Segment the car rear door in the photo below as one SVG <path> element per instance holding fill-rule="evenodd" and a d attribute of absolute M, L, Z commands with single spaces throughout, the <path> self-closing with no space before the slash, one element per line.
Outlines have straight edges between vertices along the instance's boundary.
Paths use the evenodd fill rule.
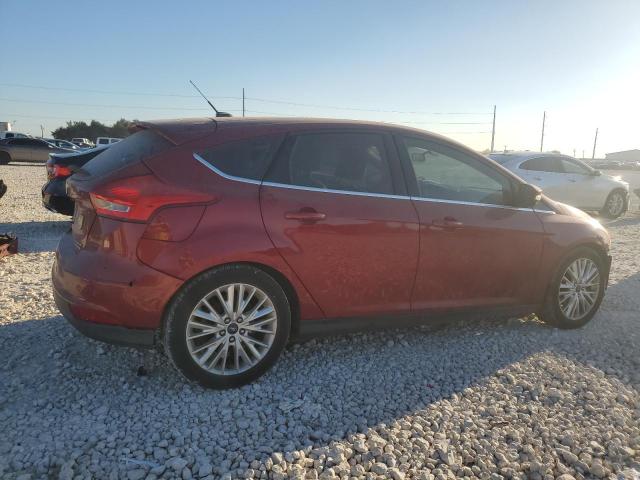
<path fill-rule="evenodd" d="M 538 290 L 536 289 L 544 235 L 542 223 L 532 208 L 516 208 L 509 206 L 516 181 L 479 156 L 434 139 L 422 137 L 397 136 L 396 140 L 404 166 L 410 192 L 421 222 L 420 243 L 420 255 L 412 301 L 414 310 L 431 310 L 486 306 L 505 306 L 535 303 Z"/>
<path fill-rule="evenodd" d="M 23 138 L 14 138 L 9 141 L 11 157 L 13 161 L 31 161 L 32 157 L 31 146 L 31 139 Z"/>
<path fill-rule="evenodd" d="M 406 192 L 396 152 L 389 134 L 379 130 L 309 131 L 289 136 L 262 183 L 260 196 L 263 218 L 268 234 L 284 259 L 296 273 L 328 318 L 354 317 L 368 314 L 406 312 L 410 311 L 411 291 L 415 276 L 418 256 L 418 220 L 416 212 Z"/>

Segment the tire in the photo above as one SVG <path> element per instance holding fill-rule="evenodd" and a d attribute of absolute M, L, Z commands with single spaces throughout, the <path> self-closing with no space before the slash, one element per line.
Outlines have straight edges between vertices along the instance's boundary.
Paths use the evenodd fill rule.
<path fill-rule="evenodd" d="M 581 327 L 588 323 L 598 310 L 603 298 L 608 274 L 606 264 L 601 255 L 589 248 L 580 247 L 569 254 L 563 261 L 553 278 L 548 290 L 542 312 L 537 314 L 540 319 L 550 325 L 562 329 L 572 329 Z M 569 268 L 578 261 L 583 261 L 583 265 L 593 266 L 597 269 L 598 281 L 597 287 L 578 287 L 578 291 L 583 290 L 582 298 L 589 298 L 588 291 L 595 295 L 595 300 L 588 310 L 584 308 L 584 314 L 579 309 L 572 318 L 567 312 L 571 298 L 571 289 L 567 289 L 563 279 Z M 565 302 L 561 302 L 561 283 L 563 283 L 563 292 L 570 292 L 562 296 L 569 299 Z M 586 282 L 579 282 L 586 285 Z"/>
<path fill-rule="evenodd" d="M 608 196 L 600 213 L 603 216 L 610 219 L 614 219 L 619 217 L 626 212 L 628 205 L 628 195 L 622 190 L 614 190 Z"/>
<path fill-rule="evenodd" d="M 4 165 L 9 164 L 9 163 L 11 160 L 11 158 L 9 154 L 5 152 L 0 152 L 0 165 Z"/>
<path fill-rule="evenodd" d="M 291 310 L 289 301 L 281 285 L 263 270 L 247 265 L 226 265 L 206 272 L 189 281 L 175 297 L 166 311 L 164 325 L 164 347 L 171 362 L 188 380 L 195 381 L 208 388 L 220 389 L 236 387 L 249 383 L 261 376 L 275 363 L 288 341 L 291 327 Z M 244 312 L 240 307 L 240 294 L 246 302 Z M 260 316 L 250 320 L 254 308 Z M 261 314 L 272 307 L 273 313 Z M 231 295 L 233 299 L 231 308 L 228 302 Z M 232 315 L 228 315 L 225 311 L 231 311 Z"/>

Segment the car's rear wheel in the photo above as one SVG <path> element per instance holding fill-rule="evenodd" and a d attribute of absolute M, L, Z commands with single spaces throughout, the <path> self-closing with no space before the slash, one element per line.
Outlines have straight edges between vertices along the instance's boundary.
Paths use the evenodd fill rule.
<path fill-rule="evenodd" d="M 627 205 L 627 196 L 624 191 L 619 190 L 615 190 L 608 195 L 604 206 L 600 213 L 604 216 L 608 218 L 614 219 L 619 217 L 626 211 Z"/>
<path fill-rule="evenodd" d="M 164 337 L 165 348 L 172 362 L 185 377 L 210 388 L 222 388 L 235 387 L 251 382 L 267 371 L 275 362 L 288 341 L 291 321 L 290 305 L 285 293 L 277 281 L 260 269 L 245 265 L 227 265 L 204 273 L 190 281 L 171 303 L 166 315 Z"/>
<path fill-rule="evenodd" d="M 587 248 L 579 248 L 567 257 L 562 263 L 551 283 L 543 310 L 538 316 L 545 322 L 553 326 L 564 329 L 578 328 L 588 323 L 597 311 L 603 299 L 607 278 L 606 265 L 601 256 L 591 249 Z"/>
<path fill-rule="evenodd" d="M 11 158 L 9 154 L 5 152 L 0 152 L 0 165 L 4 165 L 8 164 L 11 160 Z"/>

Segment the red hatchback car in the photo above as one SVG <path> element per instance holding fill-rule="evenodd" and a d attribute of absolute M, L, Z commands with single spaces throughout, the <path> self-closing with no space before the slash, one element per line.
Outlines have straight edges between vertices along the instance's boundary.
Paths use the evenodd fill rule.
<path fill-rule="evenodd" d="M 242 385 L 260 376 L 273 364 L 291 337 L 384 325 L 399 326 L 449 315 L 488 313 L 510 316 L 535 313 L 546 322 L 561 328 L 579 327 L 590 320 L 602 301 L 610 268 L 609 235 L 599 223 L 576 209 L 552 201 L 501 166 L 459 144 L 428 132 L 384 124 L 332 120 L 210 118 L 138 123 L 135 133 L 90 161 L 68 181 L 68 192 L 76 202 L 72 229 L 60 240 L 52 273 L 55 301 L 66 318 L 85 335 L 112 343 L 143 346 L 162 345 L 173 363 L 188 378 L 214 389 Z"/>

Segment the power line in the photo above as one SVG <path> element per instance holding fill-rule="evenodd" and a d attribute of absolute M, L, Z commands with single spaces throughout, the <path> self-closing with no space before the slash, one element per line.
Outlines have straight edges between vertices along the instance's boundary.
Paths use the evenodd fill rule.
<path fill-rule="evenodd" d="M 491 115 L 491 112 L 443 112 L 409 111 L 377 109 L 345 106 L 326 105 L 296 102 L 285 100 L 277 100 L 258 97 L 244 97 L 247 100 L 251 100 L 259 102 L 313 108 L 317 108 L 333 110 L 362 111 L 360 112 L 387 113 L 404 114 L 415 115 Z M 102 94 L 125 95 L 151 96 L 166 97 L 189 98 L 199 98 L 199 96 L 170 93 L 159 93 L 103 90 L 68 88 L 42 86 L 14 83 L 0 83 L 1 86 L 60 91 L 93 93 Z M 242 100 L 243 97 L 235 96 L 220 96 L 207 94 L 210 98 L 220 99 Z"/>
<path fill-rule="evenodd" d="M 36 100 L 16 99 L 0 97 L 0 101 L 4 101 L 20 103 L 30 103 L 41 104 L 56 105 L 80 107 L 90 107 L 123 108 L 138 109 L 161 110 L 179 110 L 177 111 L 186 110 L 209 111 L 209 109 L 200 107 L 196 108 L 192 107 L 157 107 L 133 105 L 98 104 L 73 103 L 67 102 L 57 102 Z"/>

